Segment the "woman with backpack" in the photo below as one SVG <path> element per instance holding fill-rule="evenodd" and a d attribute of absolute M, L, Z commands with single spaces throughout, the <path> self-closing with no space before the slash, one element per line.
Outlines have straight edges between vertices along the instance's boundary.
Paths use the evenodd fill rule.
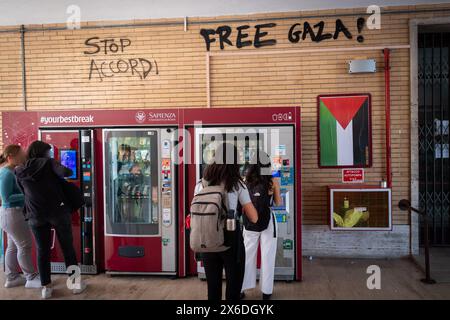
<path fill-rule="evenodd" d="M 246 254 L 245 274 L 243 284 L 241 297 L 245 296 L 244 290 L 250 289 L 256 287 L 256 278 L 257 256 L 258 246 L 260 246 L 261 252 L 260 285 L 263 296 L 263 300 L 269 300 L 273 292 L 274 274 L 277 243 L 277 228 L 276 219 L 271 209 L 273 203 L 278 206 L 282 204 L 280 186 L 277 179 L 273 178 L 271 174 L 271 165 L 269 156 L 265 152 L 260 152 L 258 159 L 250 165 L 247 169 L 245 181 L 253 203 L 257 210 L 259 219 L 256 224 L 244 217 L 244 231 L 243 231 Z"/>
<path fill-rule="evenodd" d="M 71 215 L 72 209 L 68 206 L 63 189 L 63 179 L 72 175 L 72 171 L 62 165 L 50 156 L 51 146 L 43 141 L 33 141 L 27 151 L 27 160 L 25 164 L 16 168 L 17 181 L 25 196 L 25 210 L 27 219 L 34 235 L 37 247 L 37 257 L 42 289 L 42 299 L 51 298 L 53 289 L 51 283 L 51 250 L 52 242 L 51 229 L 54 229 L 62 250 L 66 266 L 78 265 L 73 242 Z M 87 285 L 81 281 L 80 287 L 73 290 L 74 295 L 83 292 Z"/>
<path fill-rule="evenodd" d="M 226 300 L 239 300 L 240 296 L 245 267 L 245 250 L 242 233 L 239 223 L 240 216 L 243 212 L 248 220 L 256 223 L 258 219 L 258 214 L 252 203 L 247 189 L 241 178 L 237 156 L 237 149 L 233 144 L 223 143 L 216 148 L 213 162 L 205 167 L 202 181 L 197 184 L 194 193 L 194 198 L 191 205 L 190 240 L 191 248 L 197 253 L 201 252 L 202 261 L 205 269 L 208 291 L 208 300 L 222 300 L 222 282 L 223 270 L 225 267 L 226 285 Z M 228 231 L 225 230 L 228 224 Z"/>
<path fill-rule="evenodd" d="M 5 288 L 10 288 L 25 285 L 25 288 L 40 288 L 41 284 L 39 276 L 35 271 L 32 259 L 32 239 L 30 230 L 23 214 L 24 200 L 24 196 L 17 184 L 14 174 L 14 168 L 24 162 L 25 158 L 25 153 L 19 145 L 8 145 L 0 156 L 0 197 L 1 201 L 0 216 L 0 227 L 6 232 L 8 242 L 5 254 L 5 271 L 6 277 Z M 20 268 L 24 274 L 25 278 L 20 275 Z"/>

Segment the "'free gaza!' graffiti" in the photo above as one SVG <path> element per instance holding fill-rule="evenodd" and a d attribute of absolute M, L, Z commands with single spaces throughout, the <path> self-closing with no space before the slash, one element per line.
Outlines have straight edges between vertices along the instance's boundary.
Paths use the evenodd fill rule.
<path fill-rule="evenodd" d="M 122 58 L 121 55 L 118 59 L 103 60 L 90 59 L 89 80 L 95 78 L 101 81 L 105 78 L 110 78 L 120 74 L 127 74 L 138 78 L 144 81 L 152 72 L 156 75 L 159 74 L 157 62 L 153 59 L 152 61 L 144 58 Z M 85 44 L 89 50 L 84 51 L 84 55 L 104 55 L 104 56 L 124 53 L 126 48 L 131 45 L 131 40 L 127 38 L 113 39 L 115 38 L 101 39 L 98 37 L 87 38 Z"/>
<path fill-rule="evenodd" d="M 220 26 L 215 29 L 209 29 L 205 28 L 200 30 L 200 34 L 204 39 L 207 51 L 209 51 L 213 42 L 218 42 L 221 50 L 225 49 L 225 45 L 234 46 L 231 38 L 232 34 L 236 33 L 236 37 L 235 44 L 238 49 L 252 45 L 256 48 L 267 46 L 272 46 L 276 44 L 277 40 L 269 35 L 271 29 L 276 28 L 276 23 L 268 23 L 264 24 L 259 24 L 254 26 L 253 32 L 249 25 L 242 25 L 237 27 L 235 33 L 232 28 L 226 25 Z M 321 42 L 327 40 L 336 40 L 342 37 L 349 39 L 353 39 L 353 35 L 341 19 L 336 19 L 332 26 L 327 26 L 323 20 L 313 25 L 307 21 L 293 24 L 290 28 L 287 37 L 290 43 L 297 43 L 309 39 L 314 42 Z M 359 17 L 356 21 L 356 26 L 358 33 L 356 41 L 360 43 L 364 42 L 364 38 L 361 34 L 366 22 L 364 17 Z"/>

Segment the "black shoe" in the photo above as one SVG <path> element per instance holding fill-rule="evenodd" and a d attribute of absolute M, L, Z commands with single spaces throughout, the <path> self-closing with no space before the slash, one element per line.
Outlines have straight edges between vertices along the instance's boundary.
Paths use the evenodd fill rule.
<path fill-rule="evenodd" d="M 273 294 L 264 294 L 263 292 L 262 299 L 265 300 L 270 300 L 271 299 L 271 295 Z"/>
<path fill-rule="evenodd" d="M 241 292 L 240 294 L 240 298 L 241 300 L 245 299 L 245 296 L 246 298 L 245 292 Z"/>

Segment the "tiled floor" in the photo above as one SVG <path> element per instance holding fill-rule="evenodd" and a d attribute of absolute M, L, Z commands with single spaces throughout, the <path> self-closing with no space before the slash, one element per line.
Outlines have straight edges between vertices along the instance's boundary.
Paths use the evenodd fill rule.
<path fill-rule="evenodd" d="M 425 285 L 418 280 L 424 275 L 415 263 L 408 259 L 384 260 L 354 259 L 314 259 L 310 261 L 305 259 L 303 262 L 304 278 L 302 282 L 276 282 L 274 291 L 273 299 L 450 299 L 450 284 Z M 86 276 L 89 287 L 85 293 L 75 296 L 65 287 L 66 277 L 59 275 L 53 277 L 55 285 L 54 299 L 206 299 L 206 283 L 194 277 L 173 280 L 165 277 L 130 277 L 121 276 L 111 277 L 104 274 L 94 276 Z M 39 299 L 39 290 L 33 289 L 16 288 L 10 289 L 0 288 L 0 299 Z M 366 272 L 369 265 L 378 265 L 381 269 L 381 290 L 368 290 L 366 283 L 369 276 Z M 247 295 L 248 299 L 260 299 L 260 293 L 256 290 L 251 290 Z M 4 274 L 0 272 L 0 281 L 4 283 Z"/>

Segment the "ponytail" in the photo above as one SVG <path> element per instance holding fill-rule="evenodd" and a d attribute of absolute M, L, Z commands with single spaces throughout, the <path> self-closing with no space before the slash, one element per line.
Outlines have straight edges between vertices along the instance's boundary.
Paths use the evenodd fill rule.
<path fill-rule="evenodd" d="M 6 161 L 6 159 L 4 155 L 2 153 L 0 156 L 0 166 L 4 164 Z"/>

